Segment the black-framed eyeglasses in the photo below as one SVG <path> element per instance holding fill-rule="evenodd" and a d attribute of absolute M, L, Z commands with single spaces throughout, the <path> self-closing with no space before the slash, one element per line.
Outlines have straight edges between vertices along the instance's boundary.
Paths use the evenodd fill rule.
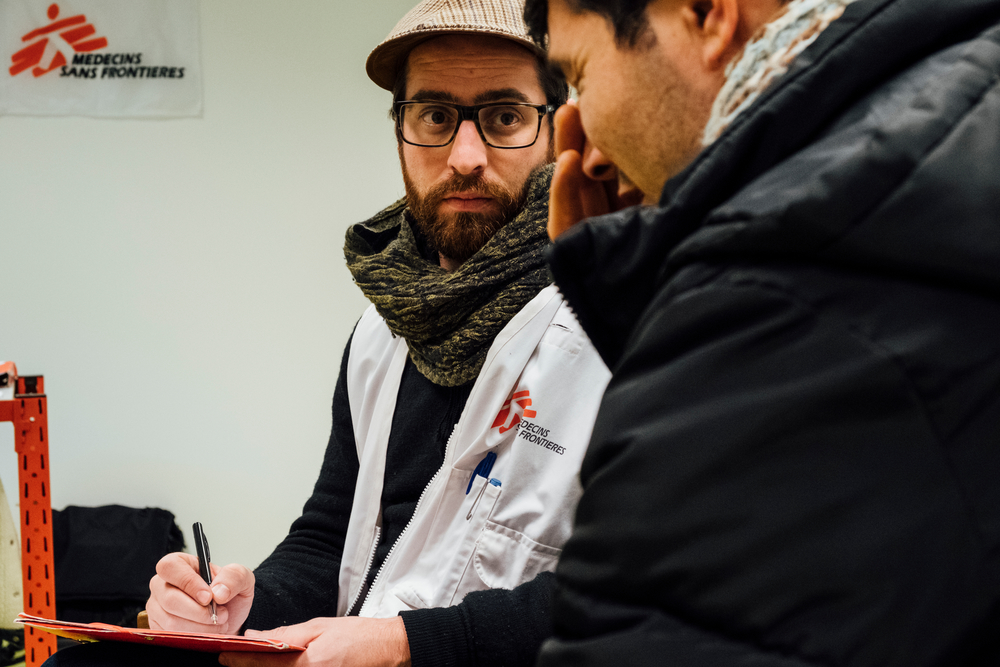
<path fill-rule="evenodd" d="M 425 147 L 441 147 L 450 144 L 454 139 L 462 122 L 468 120 L 473 121 L 484 143 L 489 146 L 502 149 L 512 149 L 529 147 L 537 141 L 543 117 L 556 110 L 557 106 L 505 102 L 466 106 L 447 102 L 406 100 L 394 103 L 392 108 L 396 123 L 397 134 L 404 143 Z"/>

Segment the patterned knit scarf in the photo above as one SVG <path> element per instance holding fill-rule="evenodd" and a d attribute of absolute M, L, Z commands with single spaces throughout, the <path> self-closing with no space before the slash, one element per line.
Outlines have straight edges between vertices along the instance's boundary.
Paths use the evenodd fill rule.
<path fill-rule="evenodd" d="M 421 257 L 409 220 L 404 198 L 366 222 L 348 229 L 345 247 L 346 264 L 360 288 L 386 322 L 392 334 L 406 339 L 412 361 L 422 374 L 436 384 L 449 387 L 463 384 L 477 377 L 494 338 L 518 311 L 552 281 L 542 254 L 549 241 L 546 230 L 549 189 L 553 168 L 551 164 L 536 171 L 531 177 L 525 207 L 468 260 L 452 273 Z"/>
<path fill-rule="evenodd" d="M 753 103 L 773 81 L 785 73 L 795 57 L 813 43 L 822 31 L 843 14 L 845 7 L 857 0 L 792 0 L 777 17 L 764 26 L 744 48 L 742 56 L 733 60 L 726 69 L 726 82 L 715 101 L 703 137 L 703 145 L 707 146 L 715 141 L 739 114 Z"/>

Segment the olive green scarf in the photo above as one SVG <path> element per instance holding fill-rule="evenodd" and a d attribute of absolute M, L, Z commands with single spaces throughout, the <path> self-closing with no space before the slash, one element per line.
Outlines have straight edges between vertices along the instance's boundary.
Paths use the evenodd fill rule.
<path fill-rule="evenodd" d="M 397 202 L 368 221 L 351 227 L 346 234 L 345 253 L 347 264 L 357 284 L 385 321 L 393 334 L 406 340 L 411 358 L 418 370 L 435 384 L 451 387 L 476 379 L 494 338 L 516 313 L 552 281 L 542 254 L 549 241 L 546 230 L 549 189 L 553 169 L 550 164 L 532 174 L 525 207 L 457 270 L 450 273 L 420 255 L 407 215 L 405 199 Z"/>

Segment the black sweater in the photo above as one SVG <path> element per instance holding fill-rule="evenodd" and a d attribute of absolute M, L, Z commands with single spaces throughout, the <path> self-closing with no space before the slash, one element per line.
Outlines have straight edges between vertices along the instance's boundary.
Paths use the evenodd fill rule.
<path fill-rule="evenodd" d="M 350 342 L 345 351 L 333 399 L 333 426 L 322 467 L 311 497 L 285 539 L 255 571 L 256 581 L 254 604 L 245 627 L 259 630 L 302 622 L 319 616 L 336 616 L 339 569 L 359 468 L 345 378 Z M 548 572 L 513 590 L 490 590 L 470 594 L 456 607 L 402 612 L 414 667 L 429 665 L 532 665 L 541 643 L 550 633 L 549 607 L 554 577 Z M 408 359 L 403 373 L 389 439 L 382 499 L 383 515 L 382 535 L 368 579 L 373 578 L 390 549 L 411 518 L 419 496 L 443 462 L 447 440 L 464 407 L 473 383 L 451 388 L 436 385 L 422 376 Z"/>

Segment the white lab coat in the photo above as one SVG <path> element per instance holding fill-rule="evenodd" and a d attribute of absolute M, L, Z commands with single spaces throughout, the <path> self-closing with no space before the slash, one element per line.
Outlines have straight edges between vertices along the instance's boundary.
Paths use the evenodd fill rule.
<path fill-rule="evenodd" d="M 444 463 L 424 489 L 410 521 L 385 560 L 359 612 L 361 616 L 390 617 L 404 610 L 457 605 L 469 592 L 491 588 L 513 588 L 534 578 L 541 571 L 552 571 L 570 531 L 580 491 L 578 471 L 588 443 L 599 403 L 610 374 L 554 285 L 544 289 L 518 313 L 496 337 L 446 448 Z M 359 321 L 353 337 L 347 369 L 348 392 L 360 467 L 340 571 L 338 615 L 345 615 L 357 603 L 379 539 L 380 504 L 388 438 L 407 351 L 405 340 L 394 337 L 372 306 Z M 498 455 L 489 477 L 476 476 L 470 492 L 465 493 L 477 464 L 491 451 Z"/>

